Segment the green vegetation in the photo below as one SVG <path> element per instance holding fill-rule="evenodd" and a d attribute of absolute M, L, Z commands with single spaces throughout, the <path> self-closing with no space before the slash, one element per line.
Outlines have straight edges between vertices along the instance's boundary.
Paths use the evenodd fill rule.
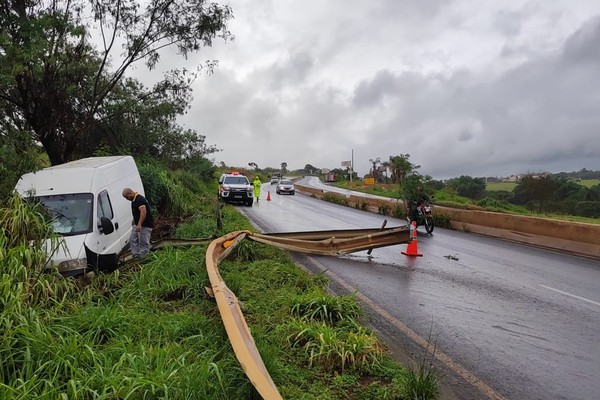
<path fill-rule="evenodd" d="M 416 171 L 421 167 L 411 163 L 409 153 L 397 156 L 390 156 L 389 161 L 382 162 L 380 158 L 370 159 L 372 167 L 367 177 L 375 182 L 371 185 L 365 185 L 361 180 L 347 181 L 344 171 L 336 170 L 337 177 L 345 177 L 333 183 L 339 187 L 396 199 L 403 199 L 406 205 L 413 205 L 424 193 L 434 200 L 435 204 L 466 209 L 479 209 L 491 211 L 543 216 L 554 218 L 600 223 L 600 171 L 590 171 L 583 169 L 579 172 L 551 174 L 527 175 L 520 178 L 518 182 L 501 182 L 489 177 L 492 182 L 487 184 L 488 178 L 462 176 L 442 182 L 433 180 L 430 176 L 422 175 Z M 386 215 L 391 211 L 382 205 L 379 209 L 380 214 Z M 390 171 L 391 177 L 387 178 Z"/>
<path fill-rule="evenodd" d="M 186 112 L 191 98 L 191 84 L 202 68 L 210 71 L 215 62 L 208 62 L 194 71 L 183 69 L 169 71 L 150 89 L 133 78 L 124 78 L 127 70 L 142 62 L 150 69 L 155 69 L 161 58 L 158 50 L 167 48 L 184 57 L 194 54 L 218 38 L 226 40 L 232 37 L 226 26 L 232 15 L 231 8 L 215 3 L 200 7 L 198 0 L 185 0 L 174 3 L 148 3 L 141 5 L 136 1 L 122 1 L 116 13 L 107 7 L 80 0 L 58 0 L 51 2 L 7 2 L 0 10 L 0 26 L 9 27 L 0 38 L 0 92 L 1 125 L 18 146 L 33 147 L 34 140 L 41 145 L 53 165 L 107 151 L 114 153 L 142 153 L 165 162 L 176 164 L 184 156 L 202 155 L 215 150 L 205 145 L 204 137 L 177 125 L 176 117 Z M 91 32 L 102 30 L 103 45 L 94 45 Z"/>
<path fill-rule="evenodd" d="M 451 227 L 451 219 L 449 215 L 444 213 L 435 213 L 433 216 L 435 226 L 450 229 Z"/>
<path fill-rule="evenodd" d="M 436 398 L 439 392 L 438 385 L 438 378 L 432 366 L 421 364 L 420 366 L 410 369 L 406 383 L 406 398 L 416 400 Z"/>
<path fill-rule="evenodd" d="M 600 186 L 595 179 L 576 182 L 571 179 L 552 176 L 533 177 L 527 176 L 516 183 L 498 182 L 486 184 L 484 179 L 462 176 L 444 183 L 428 180 L 428 177 L 421 177 L 417 174 L 412 174 L 405 177 L 403 193 L 411 193 L 411 188 L 421 183 L 431 193 L 432 187 L 438 187 L 432 197 L 435 204 L 449 207 L 511 213 L 572 221 L 600 224 Z M 377 183 L 371 187 L 358 182 L 341 181 L 334 184 L 339 187 L 398 199 L 398 185 L 393 184 Z M 385 216 L 390 210 L 380 210 Z M 449 226 L 449 221 L 439 220 L 444 223 Z"/>
<path fill-rule="evenodd" d="M 328 192 L 323 194 L 323 200 L 336 204 L 341 205 L 348 206 L 348 199 L 342 194 L 335 193 L 331 192 Z"/>
<path fill-rule="evenodd" d="M 487 183 L 486 188 L 487 191 L 507 191 L 512 192 L 515 188 L 517 186 L 517 182 L 490 182 L 492 183 Z M 600 179 L 583 179 L 575 182 L 585 187 L 590 188 L 599 184 L 600 184 Z"/>
<path fill-rule="evenodd" d="M 154 252 L 142 264 L 129 263 L 110 274 L 99 274 L 92 278 L 66 279 L 54 273 L 41 273 L 46 259 L 43 242 L 52 232 L 42 214 L 16 196 L 0 210 L 0 220 L 6 229 L 0 232 L 0 319 L 4 333 L 0 340 L 1 374 L 0 399 L 111 399 L 120 398 L 137 399 L 160 398 L 183 399 L 242 399 L 259 398 L 234 356 L 214 302 L 203 289 L 209 285 L 204 261 L 207 244 L 188 248 L 168 248 Z M 394 362 L 372 331 L 361 324 L 362 310 L 352 295 L 336 297 L 327 294 L 327 279 L 321 275 L 313 276 L 297 267 L 284 251 L 245 240 L 220 266 L 221 275 L 243 305 L 244 313 L 264 362 L 285 399 L 388 399 L 415 398 L 434 399 L 436 392 L 430 389 L 431 376 L 408 370 Z M 214 213 L 215 183 L 198 182 L 187 172 L 166 170 L 155 164 L 143 164 L 142 171 L 148 183 L 148 190 L 157 197 L 157 222 L 194 209 L 194 213 L 175 232 L 174 237 L 189 238 L 210 237 L 235 230 L 253 228 L 233 206 L 225 205 L 220 209 L 222 228 L 217 224 Z M 201 187 L 200 193 L 190 190 Z"/>
<path fill-rule="evenodd" d="M 183 58 L 191 55 L 212 44 L 216 38 L 227 40 L 232 36 L 226 27 L 233 11 L 228 7 L 213 3 L 206 5 L 196 0 L 139 4 L 137 0 L 123 0 L 115 13 L 108 7 L 83 0 L 58 0 L 50 2 L 29 1 L 7 2 L 0 9 L 0 26 L 7 27 L 0 37 L 0 157 L 3 161 L 0 167 L 0 202 L 8 197 L 21 175 L 47 166 L 91 156 L 132 155 L 139 164 L 158 162 L 172 169 L 188 170 L 201 179 L 201 170 L 207 171 L 212 164 L 205 156 L 219 150 L 205 142 L 205 136 L 179 125 L 177 119 L 186 112 L 192 99 L 192 83 L 202 71 L 210 72 L 216 61 L 209 61 L 190 70 L 183 68 L 168 71 L 149 88 L 134 78 L 127 78 L 126 71 L 144 62 L 149 69 L 156 69 L 160 61 L 159 50 L 169 48 Z M 91 33 L 101 31 L 107 40 L 101 46 L 94 43 Z"/>
<path fill-rule="evenodd" d="M 386 204 L 382 204 L 378 206 L 378 213 L 385 216 L 385 215 L 389 215 L 390 211 L 390 206 Z"/>
<path fill-rule="evenodd" d="M 486 184 L 484 178 L 475 178 L 468 176 L 463 175 L 457 178 L 451 179 L 446 183 L 446 187 L 456 193 L 457 195 L 469 198 L 475 200 L 479 200 L 484 196 L 486 188 Z"/>
<path fill-rule="evenodd" d="M 505 191 L 512 192 L 516 186 L 516 182 L 493 182 L 491 183 L 487 183 L 486 186 L 486 190 L 489 191 Z"/>
<path fill-rule="evenodd" d="M 582 180 L 578 182 L 580 184 L 585 187 L 590 188 L 592 187 L 600 184 L 600 179 L 582 179 Z"/>
<path fill-rule="evenodd" d="M 368 203 L 366 201 L 362 200 L 360 202 L 355 205 L 355 208 L 360 210 L 365 211 L 368 209 Z"/>
<path fill-rule="evenodd" d="M 359 191 L 365 193 L 387 197 L 394 198 L 398 198 L 399 196 L 398 185 L 392 184 L 386 184 L 382 183 L 373 185 L 364 185 L 362 181 L 353 181 L 352 183 L 349 181 L 338 181 L 340 182 L 335 182 L 335 186 L 346 189 Z"/>

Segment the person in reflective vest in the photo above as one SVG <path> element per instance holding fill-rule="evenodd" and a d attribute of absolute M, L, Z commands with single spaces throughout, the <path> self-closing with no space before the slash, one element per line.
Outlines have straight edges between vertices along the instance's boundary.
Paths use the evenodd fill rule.
<path fill-rule="evenodd" d="M 261 186 L 262 182 L 260 180 L 258 176 L 256 176 L 253 181 L 252 183 L 254 187 L 253 189 L 254 193 L 254 197 L 255 196 L 257 201 L 258 201 L 260 196 Z"/>

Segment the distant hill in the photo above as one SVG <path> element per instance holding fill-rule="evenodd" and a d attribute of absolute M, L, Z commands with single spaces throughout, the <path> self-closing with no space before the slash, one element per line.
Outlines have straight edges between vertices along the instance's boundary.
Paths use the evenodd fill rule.
<path fill-rule="evenodd" d="M 579 171 L 567 172 L 550 173 L 546 172 L 542 173 L 546 175 L 548 174 L 552 176 L 560 178 L 564 178 L 574 180 L 600 180 L 600 171 L 587 170 L 585 168 Z M 505 182 L 510 179 L 507 177 L 499 177 L 485 177 L 487 183 L 492 183 Z M 515 175 L 512 177 L 518 177 L 530 174 L 521 174 L 519 175 Z"/>
<path fill-rule="evenodd" d="M 574 172 L 561 172 L 553 174 L 553 176 L 566 178 L 586 180 L 595 179 L 600 179 L 600 171 L 594 171 L 588 170 L 584 168 L 582 170 Z"/>

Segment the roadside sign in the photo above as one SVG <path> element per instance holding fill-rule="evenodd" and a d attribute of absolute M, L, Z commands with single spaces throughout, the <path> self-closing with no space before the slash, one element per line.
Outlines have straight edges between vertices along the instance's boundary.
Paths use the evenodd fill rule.
<path fill-rule="evenodd" d="M 365 177 L 364 180 L 364 184 L 367 185 L 374 185 L 375 181 L 376 180 L 372 177 Z"/>
<path fill-rule="evenodd" d="M 351 161 L 342 161 L 341 164 L 342 167 L 351 167 Z"/>

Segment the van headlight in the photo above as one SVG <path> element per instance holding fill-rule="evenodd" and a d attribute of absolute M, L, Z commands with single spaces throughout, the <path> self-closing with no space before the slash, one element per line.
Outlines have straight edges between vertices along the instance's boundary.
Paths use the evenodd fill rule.
<path fill-rule="evenodd" d="M 64 261 L 58 264 L 58 268 L 59 272 L 74 271 L 83 269 L 87 268 L 87 260 L 85 259 L 77 259 L 75 260 L 70 260 Z"/>

